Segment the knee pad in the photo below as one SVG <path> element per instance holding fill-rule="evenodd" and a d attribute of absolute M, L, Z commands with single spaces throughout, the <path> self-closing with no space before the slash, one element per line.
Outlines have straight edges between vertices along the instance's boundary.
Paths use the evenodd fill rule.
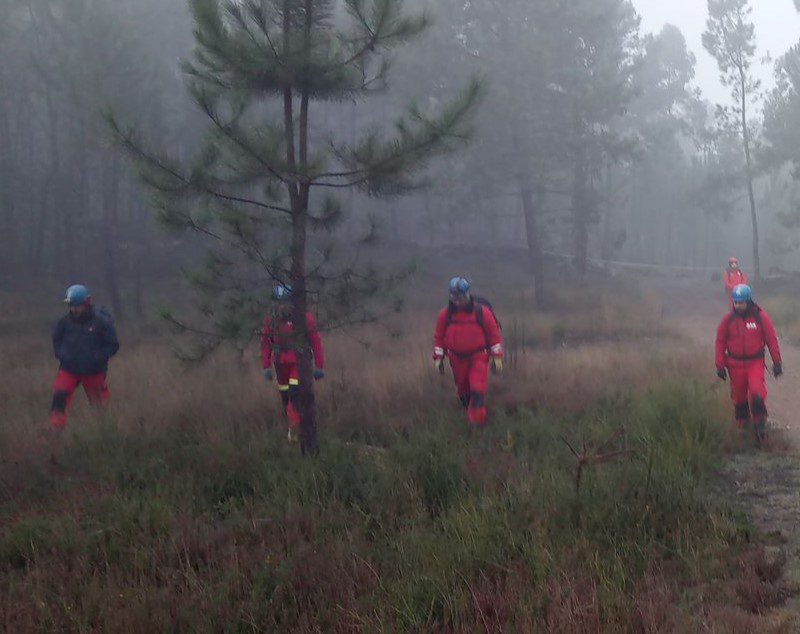
<path fill-rule="evenodd" d="M 485 402 L 485 397 L 483 393 L 475 392 L 471 392 L 470 397 L 470 403 L 471 407 L 479 408 L 484 406 Z"/>
<path fill-rule="evenodd" d="M 53 395 L 51 407 L 51 411 L 63 412 L 65 411 L 68 398 L 69 394 L 67 391 L 60 390 L 56 390 Z"/>
<path fill-rule="evenodd" d="M 754 415 L 759 416 L 766 416 L 767 414 L 766 404 L 761 396 L 754 396 L 752 400 L 752 410 Z"/>
<path fill-rule="evenodd" d="M 735 406 L 735 418 L 738 420 L 746 420 L 750 418 L 750 408 L 748 403 L 744 403 Z"/>

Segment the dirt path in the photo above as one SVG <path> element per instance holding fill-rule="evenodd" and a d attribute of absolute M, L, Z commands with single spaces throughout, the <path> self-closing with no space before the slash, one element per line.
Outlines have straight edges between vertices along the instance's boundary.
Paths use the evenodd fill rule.
<path fill-rule="evenodd" d="M 781 349 L 785 374 L 779 381 L 768 375 L 770 423 L 770 438 L 762 449 L 753 448 L 737 454 L 728 462 L 720 475 L 719 489 L 726 495 L 733 498 L 736 506 L 750 517 L 755 527 L 767 537 L 768 553 L 772 558 L 785 558 L 784 581 L 787 587 L 800 589 L 800 349 L 781 340 Z M 678 321 L 678 326 L 684 334 L 707 352 L 709 360 L 709 373 L 713 373 L 713 345 L 716 327 L 725 312 L 724 298 L 718 284 L 676 281 L 664 284 L 663 292 L 674 295 L 674 301 L 665 302 L 664 316 Z M 800 631 L 800 595 L 796 594 L 783 605 L 765 615 L 766 625 L 773 625 L 772 631 Z"/>

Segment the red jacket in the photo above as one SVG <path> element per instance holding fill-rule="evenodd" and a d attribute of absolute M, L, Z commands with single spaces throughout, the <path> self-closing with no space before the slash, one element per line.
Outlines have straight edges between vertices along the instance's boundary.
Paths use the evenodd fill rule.
<path fill-rule="evenodd" d="M 725 286 L 729 294 L 731 293 L 734 287 L 740 284 L 748 284 L 748 279 L 744 272 L 740 269 L 733 270 L 727 269 L 724 275 L 724 280 Z"/>
<path fill-rule="evenodd" d="M 751 308 L 742 316 L 733 311 L 724 317 L 717 330 L 716 345 L 716 367 L 720 369 L 730 365 L 759 359 L 764 357 L 764 348 L 767 347 L 774 363 L 782 364 L 776 332 L 773 324 L 768 314 L 754 303 Z"/>
<path fill-rule="evenodd" d="M 465 310 L 456 310 L 448 306 L 440 311 L 437 321 L 434 337 L 434 358 L 443 358 L 446 352 L 450 352 L 460 356 L 464 356 L 487 350 L 494 356 L 502 357 L 504 353 L 500 329 L 491 310 L 486 306 L 474 303 Z M 478 309 L 482 311 L 482 324 L 478 322 L 477 313 Z"/>
<path fill-rule="evenodd" d="M 298 363 L 297 352 L 297 343 L 295 342 L 293 322 L 289 319 L 282 319 L 276 316 L 266 315 L 261 335 L 261 348 L 262 366 L 265 370 L 273 364 L 273 358 L 276 365 L 292 365 Z M 307 313 L 306 317 L 308 337 L 315 364 L 318 369 L 324 369 L 324 352 L 321 338 L 316 326 L 312 313 Z"/>

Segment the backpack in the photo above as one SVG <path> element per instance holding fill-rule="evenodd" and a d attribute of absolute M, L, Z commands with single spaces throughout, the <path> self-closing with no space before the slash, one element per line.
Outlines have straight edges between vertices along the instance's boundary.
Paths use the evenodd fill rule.
<path fill-rule="evenodd" d="M 100 318 L 107 323 L 113 326 L 114 324 L 114 319 L 113 315 L 110 310 L 106 306 L 102 306 L 94 309 L 96 316 Z"/>
<path fill-rule="evenodd" d="M 491 303 L 487 299 L 477 296 L 473 297 L 474 308 L 476 316 L 476 321 L 481 328 L 483 328 L 483 311 L 488 309 L 494 317 L 499 329 L 502 331 L 502 326 L 495 312 Z M 445 326 L 445 330 L 452 322 L 453 307 L 451 303 L 448 308 Z"/>

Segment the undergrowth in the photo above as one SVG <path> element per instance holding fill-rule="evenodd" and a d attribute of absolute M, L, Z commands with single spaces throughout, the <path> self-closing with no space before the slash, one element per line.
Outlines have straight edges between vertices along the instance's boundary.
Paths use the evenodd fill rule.
<path fill-rule="evenodd" d="M 281 428 L 217 421 L 138 431 L 117 426 L 109 416 L 75 428 L 56 467 L 23 456 L 5 477 L 0 494 L 0 613 L 6 630 L 237 631 L 385 631 L 496 630 L 577 632 L 603 630 L 651 631 L 674 623 L 681 588 L 727 574 L 724 554 L 743 545 L 753 532 L 744 520 L 709 502 L 704 491 L 725 446 L 717 397 L 687 381 L 651 390 L 638 396 L 609 396 L 579 414 L 520 409 L 496 415 L 492 428 L 470 437 L 457 411 L 388 429 L 366 441 L 327 433 L 319 460 L 298 460 L 295 448 L 286 445 Z M 578 462 L 566 443 L 585 454 L 578 480 Z M 679 618 L 691 619 L 689 605 Z"/>

